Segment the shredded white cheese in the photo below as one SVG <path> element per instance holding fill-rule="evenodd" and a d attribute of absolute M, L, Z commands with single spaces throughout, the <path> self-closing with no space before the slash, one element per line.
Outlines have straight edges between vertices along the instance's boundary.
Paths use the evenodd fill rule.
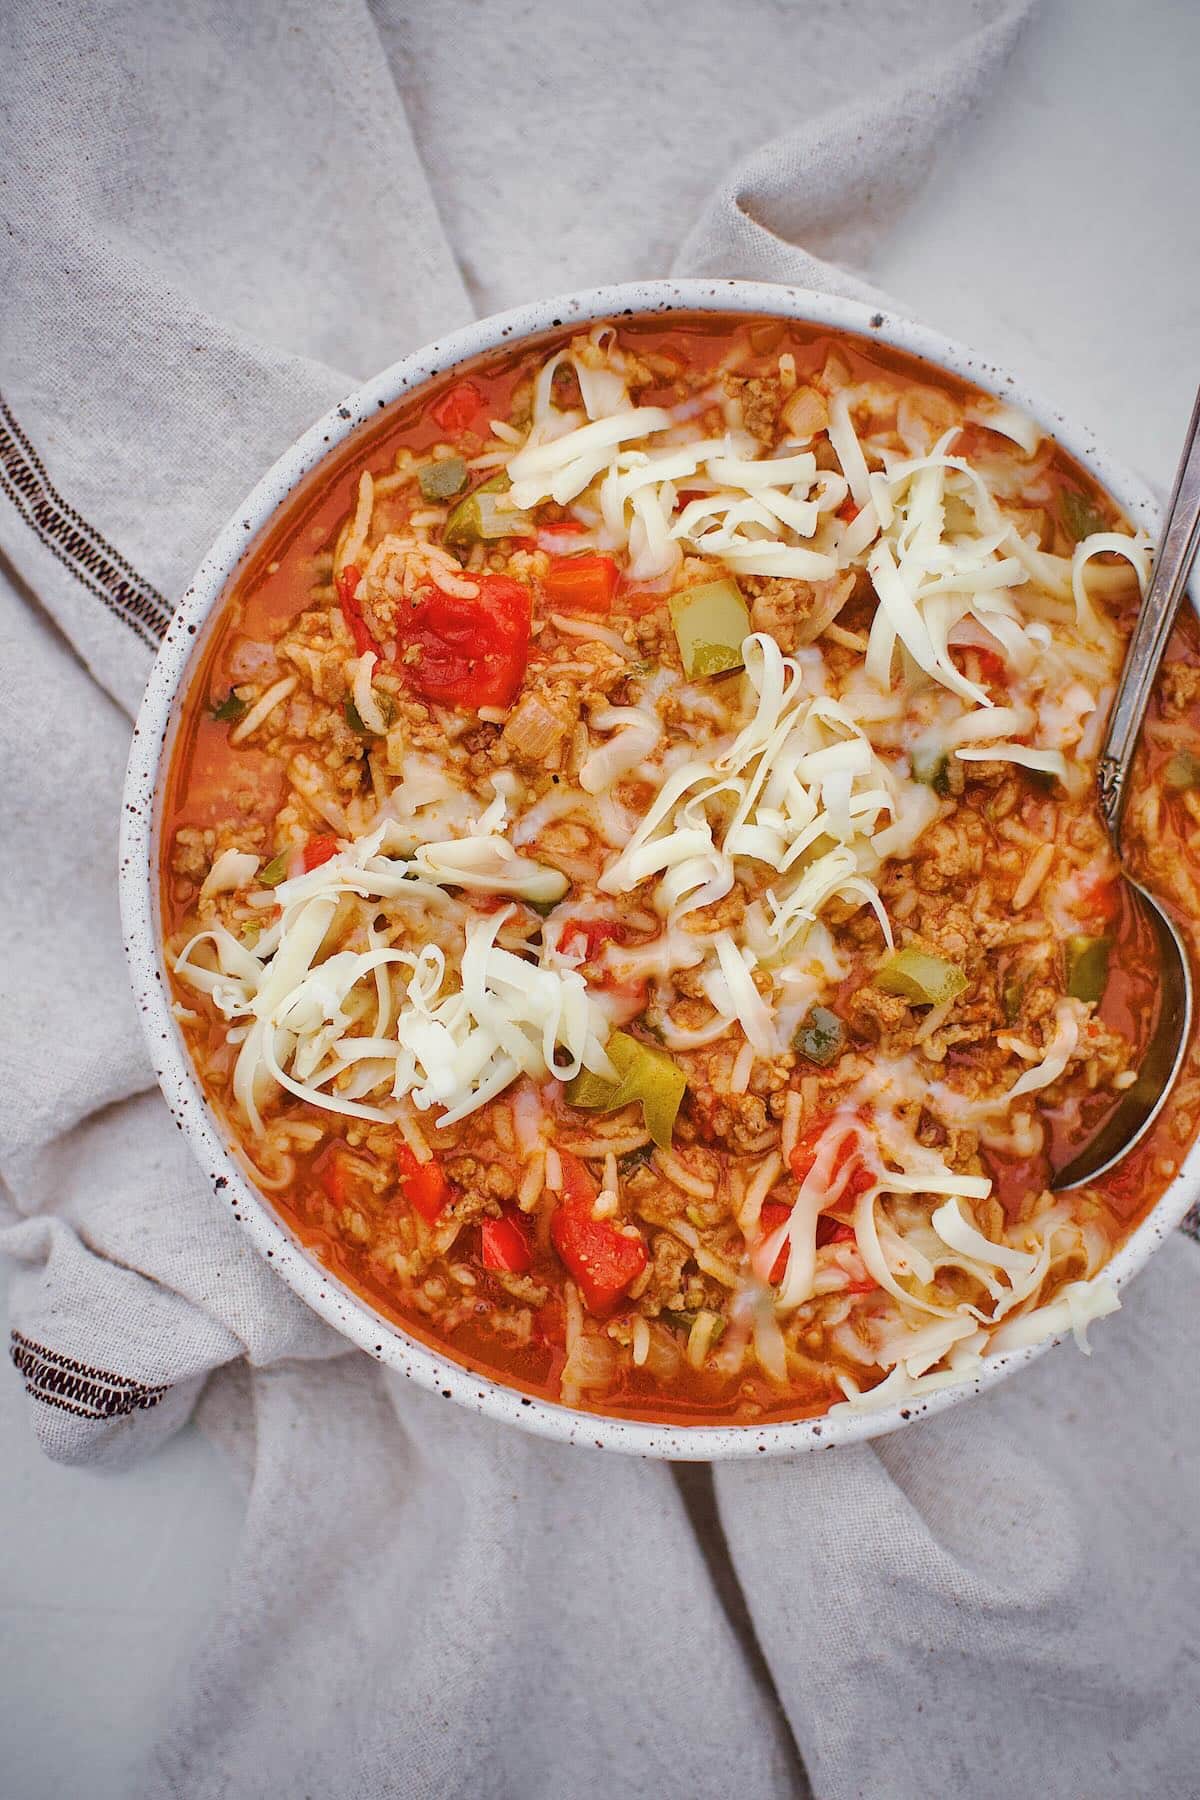
<path fill-rule="evenodd" d="M 448 983 L 444 953 L 428 943 L 419 953 L 372 946 L 363 951 L 340 950 L 317 960 L 341 897 L 430 892 L 429 882 L 469 885 L 471 869 L 453 865 L 453 853 L 493 854 L 497 840 L 477 838 L 450 845 L 426 845 L 412 863 L 381 856 L 379 831 L 317 869 L 277 889 L 283 915 L 251 948 L 241 945 L 220 925 L 193 938 L 175 961 L 179 978 L 207 994 L 232 1024 L 247 1023 L 235 1070 L 234 1091 L 256 1130 L 261 1130 L 260 1102 L 272 1083 L 324 1110 L 385 1122 L 398 1116 L 395 1102 L 409 1098 L 421 1111 L 437 1105 L 444 1125 L 478 1109 L 519 1075 L 569 1079 L 583 1067 L 612 1076 L 603 1049 L 609 1024 L 577 971 L 539 965 L 500 947 L 495 940 L 512 909 L 467 920 L 459 986 Z M 402 975 L 403 991 L 392 1014 L 390 982 L 377 977 L 387 970 Z M 202 942 L 216 949 L 216 970 L 193 960 Z M 374 1012 L 372 1029 L 363 1031 L 362 1002 Z M 523 862 L 499 839 L 509 858 Z"/>

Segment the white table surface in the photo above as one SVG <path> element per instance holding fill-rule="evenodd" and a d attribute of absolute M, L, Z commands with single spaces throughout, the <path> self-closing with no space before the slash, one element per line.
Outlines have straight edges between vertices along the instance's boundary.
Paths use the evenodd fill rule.
<path fill-rule="evenodd" d="M 1122 459 L 1162 483 L 1169 479 L 1200 370 L 1200 119 L 1194 99 L 1200 66 L 1200 9 L 1190 0 L 1048 0 L 992 102 L 967 130 L 869 273 L 909 311 L 986 350 L 1049 400 L 1091 424 Z M 190 1427 L 148 1464 L 118 1475 L 83 1474 L 47 1464 L 27 1431 L 20 1383 L 12 1371 L 0 1377 L 0 1790 L 12 1800 L 45 1800 L 86 1792 L 90 1800 L 126 1800 L 129 1772 L 161 1723 L 170 1676 L 220 1597 L 237 1541 L 242 1503 L 221 1455 Z"/>

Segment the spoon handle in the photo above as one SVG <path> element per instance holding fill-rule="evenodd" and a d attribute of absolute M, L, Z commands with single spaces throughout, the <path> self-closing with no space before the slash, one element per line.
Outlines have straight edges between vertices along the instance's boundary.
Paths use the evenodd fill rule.
<path fill-rule="evenodd" d="M 1133 755 L 1177 610 L 1200 543 L 1200 396 L 1198 392 L 1166 517 L 1151 582 L 1133 630 L 1099 758 L 1097 774 L 1100 807 L 1114 844 L 1119 844 L 1119 832 Z"/>

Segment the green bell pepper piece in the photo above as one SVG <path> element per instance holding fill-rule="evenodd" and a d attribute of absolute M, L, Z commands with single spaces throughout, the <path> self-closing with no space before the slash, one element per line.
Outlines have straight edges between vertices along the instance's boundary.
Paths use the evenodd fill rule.
<path fill-rule="evenodd" d="M 566 1085 L 567 1102 L 584 1110 L 612 1112 L 636 1100 L 641 1104 L 645 1123 L 656 1146 L 670 1148 L 674 1125 L 686 1086 L 686 1075 L 667 1052 L 618 1030 L 612 1034 L 604 1048 L 620 1079 L 613 1083 L 584 1069 Z"/>
<path fill-rule="evenodd" d="M 1079 490 L 1064 486 L 1060 491 L 1059 499 L 1061 516 L 1067 533 L 1077 543 L 1106 528 L 1108 522 L 1091 498 Z"/>
<path fill-rule="evenodd" d="M 1107 984 L 1111 938 L 1076 935 L 1068 938 L 1066 948 L 1067 995 L 1085 1002 L 1098 1002 L 1102 997 Z"/>
<path fill-rule="evenodd" d="M 1200 758 L 1187 749 L 1172 754 L 1165 767 L 1164 775 L 1167 786 L 1176 791 L 1200 787 Z"/>
<path fill-rule="evenodd" d="M 431 502 L 446 500 L 461 492 L 468 479 L 465 461 L 458 456 L 422 465 L 418 472 L 418 481 L 423 498 Z"/>
<path fill-rule="evenodd" d="M 907 948 L 893 953 L 876 969 L 873 984 L 882 991 L 899 996 L 916 1005 L 939 1005 L 961 993 L 967 985 L 966 977 L 961 968 L 944 958 L 912 948 Z"/>
<path fill-rule="evenodd" d="M 751 631 L 749 612 L 735 581 L 727 578 L 681 591 L 669 599 L 669 609 L 686 675 L 690 678 L 713 676 L 743 667 L 742 644 Z"/>
<path fill-rule="evenodd" d="M 939 796 L 944 797 L 949 793 L 949 755 L 943 750 L 918 744 L 913 749 L 910 755 L 911 774 L 914 780 L 933 789 Z"/>
<path fill-rule="evenodd" d="M 287 868 L 290 857 L 290 852 L 286 851 L 279 854 L 258 872 L 257 879 L 260 884 L 270 887 L 278 886 L 286 878 Z"/>
<path fill-rule="evenodd" d="M 238 696 L 235 690 L 231 688 L 227 696 L 219 702 L 212 703 L 209 709 L 211 717 L 216 721 L 232 724 L 238 722 L 248 712 L 248 704 Z"/>
<path fill-rule="evenodd" d="M 814 1005 L 800 1025 L 793 1040 L 793 1049 L 815 1064 L 822 1067 L 830 1065 L 844 1050 L 846 1042 L 846 1029 L 837 1014 L 819 1005 Z"/>
<path fill-rule="evenodd" d="M 451 549 L 470 549 L 475 543 L 531 534 L 534 528 L 533 520 L 528 513 L 513 509 L 503 498 L 510 490 L 511 485 L 506 474 L 502 470 L 459 501 L 448 517 L 444 533 L 444 543 Z"/>

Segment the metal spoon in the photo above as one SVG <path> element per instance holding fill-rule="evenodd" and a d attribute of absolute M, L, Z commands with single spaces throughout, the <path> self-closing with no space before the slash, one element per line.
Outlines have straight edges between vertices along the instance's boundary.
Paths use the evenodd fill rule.
<path fill-rule="evenodd" d="M 1198 393 L 1167 513 L 1151 583 L 1132 634 L 1098 762 L 1097 780 L 1100 809 L 1116 853 L 1121 858 L 1120 830 L 1133 756 L 1168 639 L 1200 542 L 1200 397 Z M 1193 1014 L 1193 983 L 1187 950 L 1179 931 L 1156 900 L 1121 868 L 1134 907 L 1153 934 L 1159 965 L 1158 1014 L 1135 1083 L 1125 1091 L 1092 1139 L 1052 1178 L 1056 1191 L 1079 1186 L 1104 1174 L 1142 1139 L 1162 1109 L 1184 1058 Z"/>

